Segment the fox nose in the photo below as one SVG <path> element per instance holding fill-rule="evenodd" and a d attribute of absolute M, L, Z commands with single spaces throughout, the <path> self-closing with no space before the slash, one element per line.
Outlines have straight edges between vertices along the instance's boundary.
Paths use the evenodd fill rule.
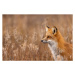
<path fill-rule="evenodd" d="M 40 41 L 43 42 L 43 40 Z"/>

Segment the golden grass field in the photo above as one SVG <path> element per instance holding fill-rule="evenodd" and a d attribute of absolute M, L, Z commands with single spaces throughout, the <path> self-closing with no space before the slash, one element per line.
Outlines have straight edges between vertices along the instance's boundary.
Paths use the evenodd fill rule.
<path fill-rule="evenodd" d="M 51 27 L 54 26 L 56 26 L 59 30 L 63 36 L 66 41 L 70 43 L 73 43 L 73 15 L 4 15 L 4 13 L 2 17 L 3 21 L 3 25 L 2 29 L 3 27 L 2 36 L 2 60 L 7 61 L 15 61 L 15 60 L 17 61 L 22 60 L 20 61 L 26 60 L 30 60 L 39 61 L 37 60 L 41 61 L 39 60 L 43 61 L 44 60 L 49 61 L 53 60 L 52 54 L 51 53 L 49 49 L 47 44 L 42 43 L 41 40 L 45 35 L 45 25 L 47 25 Z"/>

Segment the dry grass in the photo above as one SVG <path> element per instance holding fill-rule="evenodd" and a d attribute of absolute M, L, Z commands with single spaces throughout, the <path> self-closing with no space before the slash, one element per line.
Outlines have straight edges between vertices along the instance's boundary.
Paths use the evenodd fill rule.
<path fill-rule="evenodd" d="M 69 42 L 69 43 L 73 43 L 72 40 L 73 40 L 72 36 L 73 30 L 73 21 L 72 23 L 73 16 L 71 15 L 3 15 L 3 37 L 2 41 L 3 39 L 2 45 L 3 43 L 2 50 L 2 59 L 5 60 L 18 60 L 16 61 L 21 60 L 48 60 L 46 61 L 51 60 L 53 60 L 52 54 L 51 53 L 47 45 L 48 44 L 45 44 L 41 43 L 41 40 L 45 33 L 45 25 L 47 25 L 51 27 L 54 25 L 55 26 L 59 29 L 63 36 L 65 40 Z"/>

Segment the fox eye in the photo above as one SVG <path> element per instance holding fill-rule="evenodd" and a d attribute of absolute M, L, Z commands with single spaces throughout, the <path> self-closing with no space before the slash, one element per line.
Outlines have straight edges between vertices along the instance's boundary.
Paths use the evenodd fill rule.
<path fill-rule="evenodd" d="M 47 38 L 50 38 L 50 36 L 47 36 Z"/>

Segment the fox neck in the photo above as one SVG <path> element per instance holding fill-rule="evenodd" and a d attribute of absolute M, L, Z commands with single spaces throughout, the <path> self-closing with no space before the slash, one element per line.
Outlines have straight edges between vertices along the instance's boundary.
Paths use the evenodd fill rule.
<path fill-rule="evenodd" d="M 58 46 L 57 48 L 58 43 L 52 40 L 48 40 L 50 41 L 48 45 L 48 46 L 50 49 L 53 56 L 54 60 L 56 60 L 58 53 L 59 55 Z"/>
<path fill-rule="evenodd" d="M 59 31 L 58 32 L 57 36 L 56 34 L 58 44 L 58 48 L 65 50 L 64 49 L 64 44 L 66 43 L 63 37 Z"/>
<path fill-rule="evenodd" d="M 64 60 L 62 56 L 59 54 L 63 51 L 61 50 L 59 50 L 58 45 L 57 47 L 58 43 L 54 41 L 51 41 L 48 45 L 48 46 L 50 49 L 54 59 L 54 60 L 58 61 L 56 60 Z M 59 55 L 59 59 L 58 57 Z"/>
<path fill-rule="evenodd" d="M 64 50 L 64 46 L 65 42 L 63 37 L 62 36 L 60 32 L 57 32 L 59 33 L 55 36 L 57 37 L 57 41 L 52 40 L 48 40 L 50 41 L 48 45 L 53 55 L 54 60 L 57 60 L 57 56 L 60 55 L 61 60 L 63 60 L 62 56 L 59 54 L 63 51 L 61 50 Z"/>

